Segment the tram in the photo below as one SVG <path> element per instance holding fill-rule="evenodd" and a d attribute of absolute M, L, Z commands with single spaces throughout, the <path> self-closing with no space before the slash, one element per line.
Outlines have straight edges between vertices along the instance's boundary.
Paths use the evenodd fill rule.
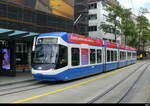
<path fill-rule="evenodd" d="M 40 34 L 36 39 L 34 46 L 33 45 L 34 55 L 32 69 L 32 73 L 34 77 L 36 80 L 47 81 L 66 81 L 84 77 L 108 71 L 122 67 L 132 64 L 136 63 L 137 59 L 137 55 L 136 50 L 137 49 L 126 46 L 120 45 L 110 42 L 106 42 L 106 41 L 89 38 L 75 34 L 73 34 L 65 32 L 56 32 L 52 33 L 48 33 Z"/>

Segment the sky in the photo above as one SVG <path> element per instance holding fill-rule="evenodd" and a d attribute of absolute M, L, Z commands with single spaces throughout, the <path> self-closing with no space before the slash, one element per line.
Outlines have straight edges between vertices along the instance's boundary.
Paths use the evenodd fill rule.
<path fill-rule="evenodd" d="M 128 8 L 132 8 L 133 13 L 137 15 L 138 15 L 138 11 L 140 7 L 143 7 L 148 9 L 149 11 L 150 12 L 150 0 L 118 0 L 123 7 Z M 150 23 L 150 14 L 149 12 L 148 14 L 145 14 L 145 15 L 149 20 Z"/>

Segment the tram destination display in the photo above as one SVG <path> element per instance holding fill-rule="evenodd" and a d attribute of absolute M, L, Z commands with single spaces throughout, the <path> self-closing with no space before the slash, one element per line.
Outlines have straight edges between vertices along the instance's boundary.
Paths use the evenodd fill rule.
<path fill-rule="evenodd" d="M 38 40 L 38 44 L 54 44 L 58 43 L 58 39 L 56 38 L 41 38 L 39 39 Z"/>

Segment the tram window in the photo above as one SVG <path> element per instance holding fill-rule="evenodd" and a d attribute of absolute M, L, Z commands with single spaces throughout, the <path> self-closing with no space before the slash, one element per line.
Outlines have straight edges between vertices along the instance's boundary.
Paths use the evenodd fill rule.
<path fill-rule="evenodd" d="M 135 57 L 133 58 L 137 58 L 137 53 L 134 53 L 134 55 Z"/>
<path fill-rule="evenodd" d="M 59 54 L 58 58 L 57 62 L 58 60 L 56 67 L 56 69 L 62 68 L 68 65 L 68 50 L 66 46 L 60 45 L 59 46 Z"/>
<path fill-rule="evenodd" d="M 132 60 L 134 57 L 134 53 L 132 53 Z"/>
<path fill-rule="evenodd" d="M 133 53 L 133 54 L 132 58 L 136 58 L 136 53 Z"/>
<path fill-rule="evenodd" d="M 127 54 L 127 59 L 129 59 L 129 51 Z"/>
<path fill-rule="evenodd" d="M 128 52 L 128 59 L 131 59 L 131 52 Z"/>
<path fill-rule="evenodd" d="M 123 52 L 123 56 L 124 56 L 123 60 L 126 60 L 127 59 L 127 55 L 126 52 Z"/>
<path fill-rule="evenodd" d="M 122 52 L 122 60 L 126 59 L 125 58 L 125 54 L 126 53 Z"/>
<path fill-rule="evenodd" d="M 122 52 L 121 50 L 120 55 L 120 60 L 126 60 L 126 52 Z"/>
<path fill-rule="evenodd" d="M 122 60 L 122 52 L 120 52 L 120 60 Z"/>
<path fill-rule="evenodd" d="M 133 59 L 135 57 L 134 54 L 135 53 L 130 53 L 132 54 L 131 58 Z"/>
<path fill-rule="evenodd" d="M 122 59 L 123 55 L 123 52 L 120 52 L 120 60 L 124 60 Z"/>
<path fill-rule="evenodd" d="M 132 53 L 130 51 L 130 59 L 132 59 Z"/>
<path fill-rule="evenodd" d="M 114 51 L 114 61 L 117 61 L 117 51 Z"/>
<path fill-rule="evenodd" d="M 126 60 L 126 55 L 124 51 L 123 54 L 123 60 Z"/>
<path fill-rule="evenodd" d="M 111 61 L 114 61 L 114 51 L 111 51 Z"/>
<path fill-rule="evenodd" d="M 107 50 L 107 62 L 110 62 L 111 60 L 111 51 L 109 50 Z"/>
<path fill-rule="evenodd" d="M 94 49 L 90 49 L 90 64 L 95 64 L 96 62 L 96 50 Z"/>
<path fill-rule="evenodd" d="M 102 61 L 102 50 L 97 50 L 97 63 L 101 63 Z"/>
<path fill-rule="evenodd" d="M 76 66 L 80 65 L 80 52 L 79 48 L 72 48 L 71 53 L 72 51 L 72 66 Z"/>
<path fill-rule="evenodd" d="M 127 54 L 127 58 L 130 59 L 130 53 L 128 52 Z"/>
<path fill-rule="evenodd" d="M 81 65 L 88 65 L 89 63 L 89 49 L 81 49 Z"/>

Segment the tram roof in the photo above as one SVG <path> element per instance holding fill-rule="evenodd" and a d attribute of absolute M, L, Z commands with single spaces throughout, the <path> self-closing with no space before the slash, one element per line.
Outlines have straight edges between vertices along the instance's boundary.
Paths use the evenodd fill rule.
<path fill-rule="evenodd" d="M 39 37 L 52 36 L 60 37 L 65 41 L 69 43 L 82 44 L 87 44 L 95 46 L 103 46 L 103 42 L 104 41 L 95 39 L 84 37 L 86 36 L 83 36 L 76 34 L 64 32 L 52 32 L 54 33 L 50 33 L 40 34 Z"/>
<path fill-rule="evenodd" d="M 95 39 L 91 38 L 87 38 L 87 37 L 75 34 L 64 32 L 53 32 L 51 33 L 46 33 L 38 35 L 40 37 L 53 36 L 60 37 L 65 41 L 69 43 L 73 43 L 82 44 L 80 43 L 86 44 L 98 46 L 103 46 L 113 48 L 117 48 L 125 50 L 129 50 L 133 51 L 137 50 L 137 49 L 127 46 L 121 45 L 111 42 L 100 40 Z"/>

